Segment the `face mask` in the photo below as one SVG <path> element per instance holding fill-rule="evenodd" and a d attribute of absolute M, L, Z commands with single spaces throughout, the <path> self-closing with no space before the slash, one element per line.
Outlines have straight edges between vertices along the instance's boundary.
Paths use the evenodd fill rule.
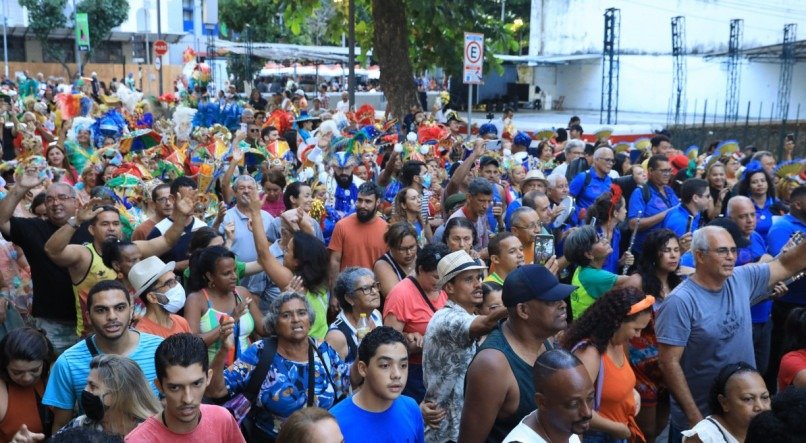
<path fill-rule="evenodd" d="M 86 416 L 91 420 L 95 422 L 101 422 L 104 416 L 105 408 L 101 397 L 91 393 L 89 391 L 83 390 L 81 394 L 80 404 Z"/>
<path fill-rule="evenodd" d="M 184 288 L 179 284 L 178 284 L 167 291 L 163 293 L 158 293 L 167 298 L 167 303 L 158 302 L 164 309 L 170 313 L 174 314 L 183 308 L 186 300 L 186 296 Z"/>
<path fill-rule="evenodd" d="M 432 178 L 430 173 L 426 173 L 422 178 L 423 182 L 423 187 L 427 189 L 431 187 L 431 184 Z"/>

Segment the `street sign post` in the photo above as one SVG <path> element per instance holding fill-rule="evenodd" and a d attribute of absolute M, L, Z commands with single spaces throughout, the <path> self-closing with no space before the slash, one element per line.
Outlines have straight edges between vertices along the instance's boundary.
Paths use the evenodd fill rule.
<path fill-rule="evenodd" d="M 153 45 L 154 49 L 154 53 L 158 56 L 160 57 L 164 55 L 168 52 L 168 44 L 166 41 L 162 40 L 156 40 Z"/>
<path fill-rule="evenodd" d="M 463 78 L 463 83 L 468 85 L 468 108 L 467 131 L 469 137 L 471 133 L 472 92 L 472 86 L 481 84 L 483 79 L 484 35 L 477 33 L 464 32 L 464 55 Z"/>
<path fill-rule="evenodd" d="M 157 56 L 159 57 L 155 57 L 154 62 L 154 68 L 158 71 L 160 71 L 161 67 L 161 56 Z"/>
<path fill-rule="evenodd" d="M 76 37 L 78 44 L 79 50 L 84 51 L 89 51 L 90 45 L 90 40 L 88 19 L 88 15 L 85 13 L 75 13 L 75 27 Z"/>

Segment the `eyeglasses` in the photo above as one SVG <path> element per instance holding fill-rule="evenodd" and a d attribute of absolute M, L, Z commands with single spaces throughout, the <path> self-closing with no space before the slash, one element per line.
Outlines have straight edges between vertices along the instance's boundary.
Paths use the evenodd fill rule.
<path fill-rule="evenodd" d="M 673 171 L 671 168 L 667 168 L 669 169 L 659 169 L 658 171 L 663 175 L 671 175 Z"/>
<path fill-rule="evenodd" d="M 375 292 L 378 292 L 380 288 L 380 283 L 376 282 L 371 285 L 356 288 L 353 292 L 355 294 L 359 293 L 366 296 L 367 295 L 372 295 L 374 291 Z"/>
<path fill-rule="evenodd" d="M 163 204 L 167 204 L 165 203 L 169 202 L 169 197 L 161 197 L 156 199 L 156 203 Z"/>
<path fill-rule="evenodd" d="M 174 277 L 169 280 L 158 286 L 155 286 L 155 289 L 167 288 L 169 289 L 174 287 L 178 284 L 178 280 Z"/>
<path fill-rule="evenodd" d="M 615 163 L 615 159 L 613 158 L 600 158 L 598 159 L 604 162 L 609 164 L 613 164 Z"/>
<path fill-rule="evenodd" d="M 59 195 L 55 197 L 51 196 L 46 196 L 45 201 L 46 204 L 51 204 L 57 201 L 62 202 L 66 202 L 75 198 L 71 196 L 67 195 Z"/>
<path fill-rule="evenodd" d="M 525 226 L 513 225 L 513 227 L 526 230 L 537 230 L 541 228 L 541 225 L 538 223 L 532 223 L 530 224 Z"/>
<path fill-rule="evenodd" d="M 719 257 L 725 258 L 729 256 L 735 256 L 738 250 L 737 247 L 730 247 L 732 248 L 725 247 L 722 247 L 714 249 L 705 248 L 701 249 L 702 252 L 706 252 L 711 251 L 715 252 Z"/>
<path fill-rule="evenodd" d="M 399 252 L 404 253 L 416 252 L 418 245 L 416 244 L 409 247 L 400 247 L 396 248 Z"/>

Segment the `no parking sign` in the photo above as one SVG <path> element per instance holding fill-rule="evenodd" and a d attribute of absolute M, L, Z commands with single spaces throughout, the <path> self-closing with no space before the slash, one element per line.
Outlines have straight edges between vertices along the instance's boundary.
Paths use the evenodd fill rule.
<path fill-rule="evenodd" d="M 463 84 L 481 84 L 482 80 L 484 49 L 484 34 L 464 32 L 464 57 Z"/>

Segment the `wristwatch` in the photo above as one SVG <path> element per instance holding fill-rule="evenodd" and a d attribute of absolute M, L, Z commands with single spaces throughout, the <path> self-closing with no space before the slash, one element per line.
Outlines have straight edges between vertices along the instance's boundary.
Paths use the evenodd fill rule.
<path fill-rule="evenodd" d="M 74 216 L 70 218 L 69 218 L 67 222 L 68 225 L 77 230 L 79 225 L 75 216 Z"/>

